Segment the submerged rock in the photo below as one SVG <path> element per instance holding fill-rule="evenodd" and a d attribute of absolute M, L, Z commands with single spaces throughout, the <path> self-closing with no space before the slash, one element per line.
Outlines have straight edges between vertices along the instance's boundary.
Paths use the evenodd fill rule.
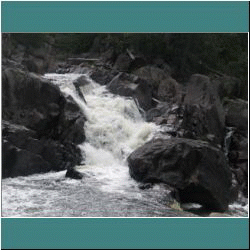
<path fill-rule="evenodd" d="M 67 170 L 65 177 L 73 179 L 81 179 L 85 176 L 84 175 L 73 168 L 71 168 Z"/>
<path fill-rule="evenodd" d="M 230 201 L 230 196 L 232 184 L 232 176 L 223 152 L 203 141 L 177 138 L 170 139 L 153 139 L 133 152 L 128 158 L 129 169 L 131 177 L 140 182 L 145 183 L 154 183 L 161 182 L 169 185 L 175 188 L 178 192 L 178 198 L 181 203 L 198 203 L 211 210 L 222 211 L 226 210 Z"/>

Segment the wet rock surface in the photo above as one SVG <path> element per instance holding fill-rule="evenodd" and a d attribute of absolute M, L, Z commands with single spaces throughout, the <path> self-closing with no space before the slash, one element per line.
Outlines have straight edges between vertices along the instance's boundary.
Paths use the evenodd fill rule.
<path fill-rule="evenodd" d="M 246 137 L 248 136 L 248 102 L 241 99 L 227 99 L 229 98 L 225 99 L 223 103 L 225 111 L 225 121 L 227 126 L 230 127 L 234 127 L 239 131 Z"/>
<path fill-rule="evenodd" d="M 209 135 L 213 135 L 215 144 L 223 145 L 224 140 L 225 118 L 225 114 L 219 96 L 217 89 L 207 76 L 197 74 L 192 76 L 187 84 L 186 93 L 183 102 L 185 108 L 183 118 L 182 128 L 186 131 L 184 136 L 189 137 L 195 139 L 200 139 L 205 136 Z"/>
<path fill-rule="evenodd" d="M 248 139 L 237 131 L 236 129 L 235 131 L 233 131 L 232 135 L 229 139 L 228 146 L 228 150 L 227 154 L 229 163 L 236 185 L 235 185 L 237 189 L 243 193 L 245 197 L 248 197 Z"/>
<path fill-rule="evenodd" d="M 3 162 L 3 177 L 12 177 L 50 171 L 57 171 L 73 167 L 81 162 L 82 158 L 80 151 L 76 146 L 85 140 L 85 136 L 83 126 L 86 119 L 84 115 L 76 103 L 72 100 L 63 96 L 58 88 L 49 81 L 44 79 L 35 74 L 8 67 L 4 67 L 2 74 L 2 105 L 3 109 L 2 116 Z"/>
<path fill-rule="evenodd" d="M 21 45 L 16 49 L 18 53 L 3 59 L 2 92 L 3 112 L 2 112 L 3 177 L 23 175 L 54 170 L 68 169 L 66 176 L 74 179 L 82 178 L 74 169 L 75 165 L 80 164 L 82 156 L 76 145 L 86 140 L 83 128 L 86 118 L 72 98 L 63 96 L 57 87 L 33 73 L 55 72 L 63 74 L 68 73 L 84 73 L 89 72 L 89 76 L 95 81 L 102 85 L 106 85 L 112 93 L 133 98 L 147 121 L 168 128 L 162 134 L 173 138 L 168 140 L 155 139 L 133 152 L 128 159 L 131 176 L 136 180 L 143 183 L 142 189 L 147 189 L 153 181 L 166 183 L 177 191 L 176 199 L 183 203 L 194 202 L 202 204 L 206 209 L 214 211 L 223 211 L 227 209 L 228 204 L 238 198 L 238 192 L 242 192 L 246 198 L 248 194 L 248 102 L 238 99 L 228 99 L 240 96 L 240 84 L 239 79 L 225 76 L 214 79 L 207 76 L 198 74 L 192 75 L 187 82 L 181 84 L 171 77 L 171 68 L 163 61 L 156 59 L 153 66 L 143 58 L 125 53 L 118 54 L 111 48 L 98 55 L 104 60 L 93 61 L 80 59 L 59 63 L 55 58 L 49 45 L 41 50 L 28 51 Z M 80 98 L 84 99 L 80 88 L 85 85 L 86 80 L 84 76 L 73 83 Z M 226 127 L 231 127 L 234 132 L 225 146 Z M 49 56 L 42 56 L 45 50 L 50 50 Z M 87 53 L 85 58 L 92 58 Z"/>
<path fill-rule="evenodd" d="M 117 94 L 123 96 L 128 96 L 133 97 L 142 109 L 146 111 L 149 110 L 152 106 L 152 86 L 149 82 L 134 75 L 125 73 L 120 73 L 114 77 L 108 84 L 107 87 L 112 93 Z"/>
<path fill-rule="evenodd" d="M 211 210 L 226 210 L 230 200 L 230 195 L 232 184 L 232 180 L 231 173 L 227 165 L 224 154 L 218 149 L 209 145 L 208 143 L 202 141 L 176 138 L 170 139 L 154 139 L 144 145 L 133 152 L 128 158 L 129 169 L 131 176 L 136 180 L 145 183 L 154 183 L 163 182 L 175 188 L 178 192 L 178 198 L 181 203 L 198 203 Z"/>

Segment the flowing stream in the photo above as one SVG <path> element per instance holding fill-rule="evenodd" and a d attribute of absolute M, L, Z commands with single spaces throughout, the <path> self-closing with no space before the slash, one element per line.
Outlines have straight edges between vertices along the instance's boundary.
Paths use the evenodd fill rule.
<path fill-rule="evenodd" d="M 161 128 L 152 123 L 145 122 L 140 113 L 136 104 L 132 98 L 122 97 L 111 94 L 105 87 L 97 84 L 85 74 L 87 85 L 80 87 L 87 103 L 80 97 L 72 82 L 83 75 L 77 74 L 47 74 L 43 77 L 51 80 L 55 84 L 59 86 L 64 95 L 71 95 L 83 111 L 87 118 L 85 125 L 86 141 L 80 147 L 84 155 L 84 163 L 75 168 L 84 174 L 84 179 L 76 180 L 65 178 L 66 171 L 45 173 L 24 177 L 9 178 L 2 180 L 2 216 L 7 217 L 196 217 L 197 215 L 183 211 L 178 204 L 171 198 L 169 189 L 163 184 L 157 184 L 151 188 L 142 190 L 138 186 L 139 184 L 130 177 L 126 160 L 129 154 L 138 147 L 155 136 L 159 135 Z M 230 205 L 229 211 L 221 216 L 247 216 L 248 205 L 236 204 Z"/>

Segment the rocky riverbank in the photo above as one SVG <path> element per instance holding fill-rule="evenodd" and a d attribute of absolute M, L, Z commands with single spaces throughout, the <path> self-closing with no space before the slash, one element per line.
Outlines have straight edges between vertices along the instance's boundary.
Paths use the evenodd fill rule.
<path fill-rule="evenodd" d="M 12 177 L 50 171 L 52 170 L 56 171 L 73 168 L 76 164 L 80 164 L 82 160 L 82 155 L 80 151 L 77 147 L 77 144 L 82 143 L 85 139 L 84 129 L 83 129 L 86 118 L 78 106 L 71 98 L 63 96 L 58 87 L 54 85 L 50 82 L 33 73 L 19 69 L 3 65 L 2 76 L 2 157 L 2 177 Z"/>
<path fill-rule="evenodd" d="M 203 205 L 203 209 L 214 211 L 225 211 L 230 203 L 237 199 L 239 192 L 248 197 L 248 102 L 240 99 L 229 99 L 232 84 L 237 89 L 237 79 L 227 76 L 193 74 L 187 81 L 179 83 L 173 77 L 171 68 L 163 59 L 150 63 L 142 56 L 133 55 L 128 49 L 126 53 L 115 55 L 111 47 L 99 54 L 92 49 L 90 53 L 76 55 L 63 62 L 55 56 L 53 50 L 49 45 L 43 48 L 49 52 L 42 58 L 38 49 L 29 50 L 30 54 L 25 54 L 21 45 L 14 54 L 5 56 L 2 61 L 2 155 L 3 178 L 38 173 L 68 169 L 67 177 L 82 178 L 74 170 L 75 166 L 80 164 L 84 159 L 77 145 L 85 141 L 84 125 L 86 118 L 82 111 L 72 98 L 61 93 L 58 87 L 38 75 L 46 72 L 69 73 L 88 73 L 93 80 L 102 85 L 106 85 L 110 92 L 118 95 L 132 97 L 135 101 L 141 113 L 148 122 L 153 122 L 163 127 L 162 138 L 154 138 L 149 142 L 133 152 L 128 158 L 130 173 L 132 178 L 145 184 L 162 183 L 169 185 L 173 190 L 175 197 L 180 203 L 198 203 Z M 85 83 L 84 77 L 78 79 L 74 84 L 80 98 L 84 98 L 80 89 Z"/>

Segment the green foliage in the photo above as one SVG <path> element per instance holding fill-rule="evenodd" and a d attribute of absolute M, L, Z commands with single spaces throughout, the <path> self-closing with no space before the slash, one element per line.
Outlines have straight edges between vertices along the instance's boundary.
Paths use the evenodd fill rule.
<path fill-rule="evenodd" d="M 248 38 L 247 34 L 228 33 L 216 34 L 207 33 L 203 34 L 196 33 L 198 34 L 173 34 L 170 45 L 174 49 L 171 60 L 174 64 L 178 65 L 179 73 L 185 76 L 187 73 L 202 73 L 207 74 L 214 70 L 218 71 L 224 74 L 232 75 L 236 77 L 240 77 L 247 72 L 240 71 L 235 68 L 236 64 L 240 65 L 244 64 L 245 71 L 247 64 L 247 44 Z M 199 72 L 196 72 L 198 68 Z"/>
<path fill-rule="evenodd" d="M 12 33 L 11 35 L 11 39 L 12 39 L 14 43 L 18 44 L 19 43 L 27 47 L 32 46 L 30 47 L 38 48 L 48 39 L 47 35 L 43 33 Z"/>
<path fill-rule="evenodd" d="M 50 33 L 14 33 L 10 36 L 17 44 L 20 43 L 27 47 L 31 46 L 36 48 L 53 38 L 53 45 L 61 52 L 58 54 L 81 54 L 90 50 L 101 53 L 106 51 L 112 48 L 117 56 L 129 49 L 136 55 L 143 55 L 149 64 L 155 58 L 160 57 L 170 66 L 173 72 L 172 77 L 181 82 L 186 82 L 191 75 L 197 73 L 208 75 L 212 73 L 223 75 L 223 74 L 239 78 L 242 83 L 240 97 L 247 99 L 248 87 L 248 33 L 195 33 L 191 34 L 187 33 Z"/>
<path fill-rule="evenodd" d="M 89 50 L 93 43 L 94 37 L 95 39 L 96 34 L 90 33 L 57 33 L 59 34 L 55 34 L 55 42 L 54 46 L 55 46 L 61 50 L 66 51 L 64 52 L 69 52 L 73 54 L 78 54 L 86 52 Z"/>

